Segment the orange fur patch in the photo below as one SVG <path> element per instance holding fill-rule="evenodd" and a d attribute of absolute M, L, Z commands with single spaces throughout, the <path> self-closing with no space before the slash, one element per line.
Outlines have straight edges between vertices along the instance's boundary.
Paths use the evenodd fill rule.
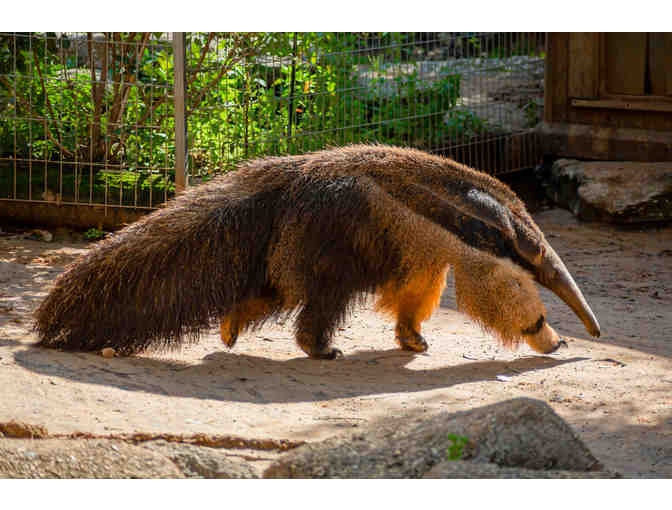
<path fill-rule="evenodd" d="M 446 282 L 446 278 L 449 267 L 437 272 L 431 269 L 412 274 L 408 282 L 402 285 L 396 281 L 390 282 L 381 288 L 378 293 L 379 297 L 375 306 L 376 310 L 391 315 L 396 318 L 398 323 L 407 324 L 419 333 L 421 328 L 421 323 L 428 319 L 439 303 Z"/>
<path fill-rule="evenodd" d="M 537 290 L 530 275 L 506 259 L 498 259 L 478 254 L 468 263 L 454 268 L 456 295 L 459 309 L 474 319 L 487 331 L 494 334 L 506 347 L 515 349 L 522 341 L 529 342 L 535 335 L 523 335 L 522 331 L 536 322 L 541 315 L 546 316 L 545 308 L 539 297 Z"/>
<path fill-rule="evenodd" d="M 238 304 L 232 313 L 220 319 L 220 337 L 222 342 L 231 348 L 237 339 L 238 334 L 242 333 L 253 323 L 266 317 L 275 311 L 275 302 L 267 299 L 259 298 L 254 298 Z"/>

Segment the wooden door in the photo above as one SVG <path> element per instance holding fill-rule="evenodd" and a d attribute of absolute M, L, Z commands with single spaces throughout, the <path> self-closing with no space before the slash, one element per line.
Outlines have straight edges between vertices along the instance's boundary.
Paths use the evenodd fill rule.
<path fill-rule="evenodd" d="M 604 38 L 604 50 L 605 92 L 609 94 L 645 96 L 672 96 L 672 33 L 605 33 Z"/>
<path fill-rule="evenodd" d="M 579 107 L 608 108 L 661 111 L 672 111 L 672 33 L 570 33 L 569 40 L 568 92 L 572 106 Z"/>
<path fill-rule="evenodd" d="M 672 96 L 672 33 L 649 33 L 648 48 L 647 56 L 648 60 L 648 73 L 651 95 Z"/>

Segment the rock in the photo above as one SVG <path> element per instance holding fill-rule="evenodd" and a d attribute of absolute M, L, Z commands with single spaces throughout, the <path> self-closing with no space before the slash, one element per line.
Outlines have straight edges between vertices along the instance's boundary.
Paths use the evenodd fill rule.
<path fill-rule="evenodd" d="M 424 476 L 435 466 L 447 460 L 456 435 L 469 438 L 463 453 L 463 459 L 479 463 L 493 463 L 499 466 L 539 470 L 563 470 L 576 472 L 599 471 L 602 466 L 562 419 L 544 402 L 526 398 L 519 398 L 456 414 L 442 413 L 425 420 L 393 419 L 371 425 L 356 432 L 299 447 L 282 456 L 263 473 L 263 478 L 416 478 Z"/>
<path fill-rule="evenodd" d="M 103 348 L 100 353 L 102 357 L 108 358 L 112 358 L 116 356 L 116 350 L 112 348 L 106 347 L 108 348 Z"/>
<path fill-rule="evenodd" d="M 51 438 L 43 427 L 14 422 L 0 423 L 0 478 L 214 478 L 259 478 L 259 474 L 250 463 L 240 458 L 239 454 L 232 455 L 223 449 L 157 440 L 147 441 L 135 445 L 120 439 L 98 438 Z M 9 438 L 32 438 L 28 439 L 13 439 Z"/>
<path fill-rule="evenodd" d="M 47 190 L 41 194 L 41 198 L 46 201 L 49 202 L 56 202 L 60 203 L 62 199 L 62 195 L 60 194 L 55 193 L 51 190 Z"/>
<path fill-rule="evenodd" d="M 33 229 L 28 235 L 27 239 L 30 239 L 47 242 L 53 242 L 53 235 L 49 231 L 38 229 Z"/>
<path fill-rule="evenodd" d="M 616 474 L 605 471 L 592 471 L 584 472 L 561 470 L 533 470 L 521 468 L 508 468 L 489 463 L 481 463 L 457 460 L 459 461 L 443 461 L 432 468 L 423 478 L 440 479 L 524 479 L 569 479 L 586 478 L 590 479 L 619 478 Z"/>
<path fill-rule="evenodd" d="M 613 223 L 626 224 L 667 221 L 672 220 L 672 162 L 649 163 L 633 162 L 587 162 L 569 159 L 558 159 L 548 168 L 541 170 L 539 174 L 548 196 L 559 205 L 568 209 L 579 218 L 586 221 L 603 221 Z"/>
<path fill-rule="evenodd" d="M 46 428 L 40 425 L 34 425 L 16 421 L 0 422 L 0 437 L 15 438 L 44 438 L 48 436 L 48 432 Z"/>
<path fill-rule="evenodd" d="M 118 441 L 101 440 L 25 439 L 0 439 L 0 478 L 184 478 L 183 474 L 169 458 L 143 448 Z"/>
<path fill-rule="evenodd" d="M 83 233 L 66 227 L 58 227 L 53 230 L 54 241 L 76 242 L 83 242 L 84 240 Z"/>
<path fill-rule="evenodd" d="M 233 458 L 224 450 L 214 448 L 169 442 L 161 440 L 144 443 L 142 447 L 149 450 L 154 451 L 171 459 L 187 478 L 230 479 L 244 479 L 259 478 L 258 474 L 249 463 L 238 458 Z"/>

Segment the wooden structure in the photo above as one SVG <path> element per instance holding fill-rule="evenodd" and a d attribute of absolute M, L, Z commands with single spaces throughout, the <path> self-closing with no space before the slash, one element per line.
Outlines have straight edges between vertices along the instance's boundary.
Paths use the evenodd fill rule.
<path fill-rule="evenodd" d="M 541 129 L 544 152 L 552 155 L 596 160 L 645 161 L 672 161 L 672 33 L 548 33 L 547 40 L 544 122 Z"/>

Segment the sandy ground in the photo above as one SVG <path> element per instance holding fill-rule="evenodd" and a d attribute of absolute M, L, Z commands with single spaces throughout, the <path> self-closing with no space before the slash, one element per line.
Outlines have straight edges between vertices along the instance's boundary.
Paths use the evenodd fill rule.
<path fill-rule="evenodd" d="M 56 275 L 71 261 L 88 249 L 85 243 L 61 240 L 48 243 L 9 236 L 0 237 L 0 422 L 15 420 L 46 426 L 51 433 L 89 432 L 99 434 L 142 432 L 186 434 L 199 433 L 237 435 L 252 439 L 319 440 L 385 417 L 463 410 L 522 395 L 547 401 L 575 430 L 606 467 L 630 477 L 672 477 L 672 227 L 636 231 L 595 224 L 580 224 L 566 211 L 555 209 L 535 214 L 535 218 L 576 279 L 602 325 L 603 337 L 591 340 L 578 320 L 558 298 L 543 290 L 551 324 L 568 339 L 569 347 L 549 356 L 540 356 L 523 346 L 516 353 L 505 350 L 454 310 L 453 291 L 449 283 L 442 305 L 422 329 L 431 350 L 418 356 L 397 350 L 393 340 L 393 323 L 364 307 L 356 311 L 334 340 L 346 358 L 333 361 L 308 360 L 293 342 L 291 324 L 274 324 L 240 338 L 233 352 L 225 350 L 214 330 L 199 343 L 176 353 L 152 353 L 130 358 L 104 358 L 96 354 L 64 353 L 35 347 L 30 315 Z"/>

